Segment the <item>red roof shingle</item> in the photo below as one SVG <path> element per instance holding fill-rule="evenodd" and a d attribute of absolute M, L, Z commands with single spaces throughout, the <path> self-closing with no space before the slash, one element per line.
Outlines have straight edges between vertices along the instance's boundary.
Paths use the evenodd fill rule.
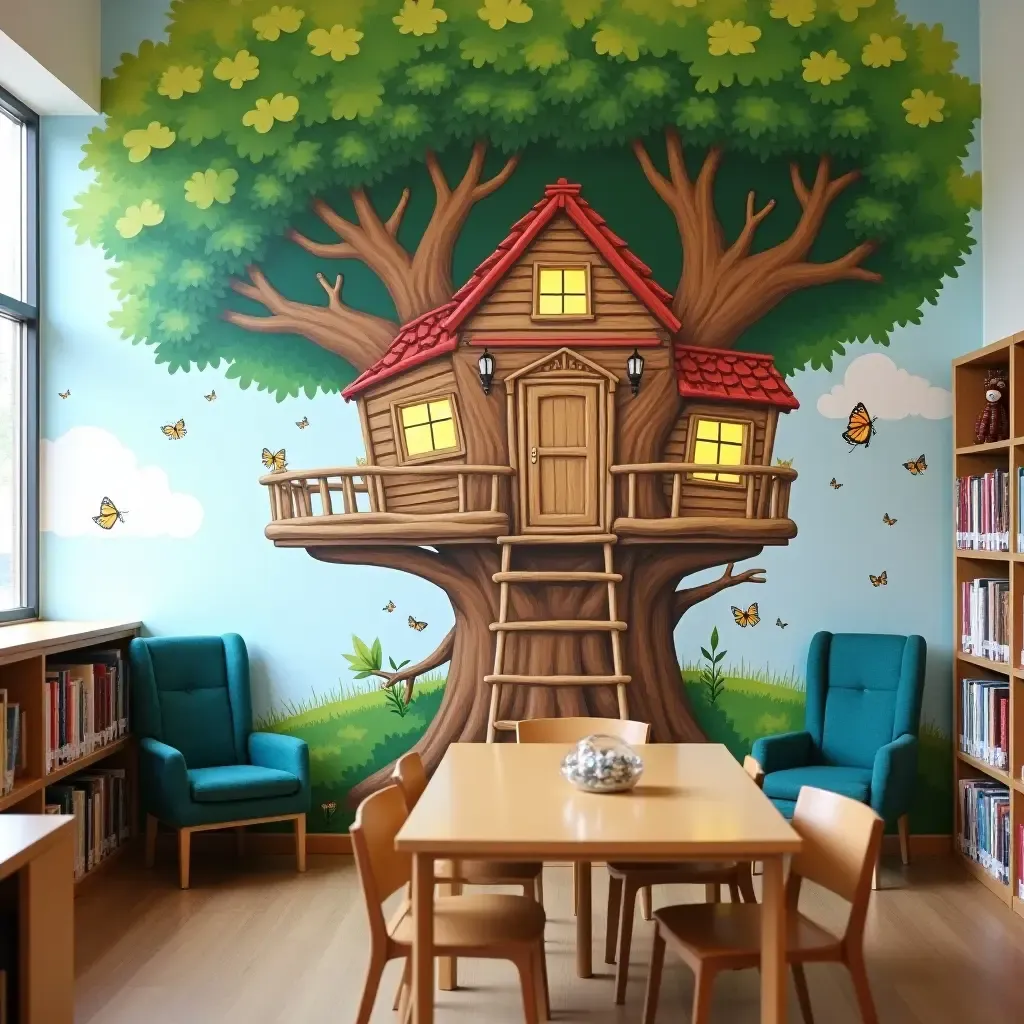
<path fill-rule="evenodd" d="M 776 370 L 771 356 L 742 352 L 676 345 L 675 360 L 680 395 L 685 398 L 723 400 L 774 405 L 786 411 L 799 409 L 798 401 L 780 373 Z"/>

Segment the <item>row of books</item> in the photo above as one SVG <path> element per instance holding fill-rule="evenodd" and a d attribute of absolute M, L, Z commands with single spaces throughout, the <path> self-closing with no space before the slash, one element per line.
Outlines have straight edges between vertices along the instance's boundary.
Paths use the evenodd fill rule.
<path fill-rule="evenodd" d="M 1010 600 L 1009 581 L 1005 578 L 980 578 L 961 583 L 961 652 L 1001 663 L 1009 663 Z"/>
<path fill-rule="evenodd" d="M 27 716 L 23 714 L 19 702 L 8 702 L 8 691 L 0 688 L 0 784 L 4 797 L 13 791 L 16 775 L 26 768 L 25 750 L 25 732 Z"/>
<path fill-rule="evenodd" d="M 1006 680 L 978 680 L 962 679 L 961 684 L 961 729 L 959 737 L 960 750 L 965 753 L 994 767 L 1006 770 L 1009 764 L 1009 686 Z"/>
<path fill-rule="evenodd" d="M 46 813 L 74 815 L 76 832 L 75 875 L 76 880 L 98 866 L 100 862 L 130 837 L 130 820 L 125 769 L 97 768 L 71 776 L 60 784 L 46 787 Z"/>
<path fill-rule="evenodd" d="M 1010 861 L 1010 795 L 1007 787 L 991 780 L 961 779 L 959 783 L 959 795 L 961 810 L 960 850 L 965 856 L 979 864 L 992 878 L 1009 885 Z"/>
<path fill-rule="evenodd" d="M 1009 488 L 1009 473 L 1005 470 L 996 469 L 983 475 L 958 478 L 955 483 L 955 498 L 956 546 L 960 549 L 992 551 L 1009 551 L 1010 517 Z M 1018 489 L 1022 483 L 1018 470 Z M 1018 542 L 1018 551 L 1023 549 Z"/>
<path fill-rule="evenodd" d="M 112 650 L 90 653 L 90 662 L 64 664 L 51 659 L 47 663 L 46 690 L 48 714 L 46 761 L 47 773 L 90 753 L 96 749 L 126 734 L 128 727 L 128 693 L 121 651 Z"/>

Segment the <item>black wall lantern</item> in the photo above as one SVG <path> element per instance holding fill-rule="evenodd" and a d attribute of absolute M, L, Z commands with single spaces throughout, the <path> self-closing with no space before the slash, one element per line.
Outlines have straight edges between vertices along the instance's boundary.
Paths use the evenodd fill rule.
<path fill-rule="evenodd" d="M 494 376 L 495 368 L 495 360 L 486 347 L 484 353 L 480 356 L 478 361 L 479 377 L 482 389 L 485 395 L 489 395 Z"/>
<path fill-rule="evenodd" d="M 632 394 L 635 398 L 638 395 L 642 378 L 644 366 L 644 360 L 636 347 L 633 352 L 627 359 L 627 375 L 631 386 Z"/>

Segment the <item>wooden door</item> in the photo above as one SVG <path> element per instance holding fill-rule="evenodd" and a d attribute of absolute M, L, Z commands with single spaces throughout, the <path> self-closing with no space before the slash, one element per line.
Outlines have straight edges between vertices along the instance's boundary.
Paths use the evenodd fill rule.
<path fill-rule="evenodd" d="M 524 531 L 559 530 L 574 531 L 599 530 L 602 524 L 601 497 L 601 465 L 604 449 L 601 433 L 603 387 L 600 381 L 539 383 L 526 380 L 522 384 L 524 395 L 521 424 L 523 477 L 522 518 Z"/>

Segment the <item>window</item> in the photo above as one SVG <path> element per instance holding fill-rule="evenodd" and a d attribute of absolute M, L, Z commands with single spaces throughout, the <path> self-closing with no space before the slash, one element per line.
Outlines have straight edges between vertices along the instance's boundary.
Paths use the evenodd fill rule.
<path fill-rule="evenodd" d="M 692 461 L 697 464 L 727 466 L 739 466 L 744 464 L 747 433 L 747 424 L 701 418 L 696 418 L 695 437 L 692 448 Z M 738 474 L 725 472 L 697 472 L 691 475 L 696 479 L 723 483 L 740 484 L 741 478 Z"/>
<path fill-rule="evenodd" d="M 37 333 L 38 321 L 37 288 L 37 117 L 0 88 L 0 620 L 34 617 L 37 613 L 38 567 L 38 516 Z"/>
<path fill-rule="evenodd" d="M 585 264 L 574 266 L 536 266 L 535 315 L 540 318 L 555 317 L 587 317 L 591 314 L 590 291 L 590 266 Z"/>
<path fill-rule="evenodd" d="M 454 416 L 452 397 L 447 396 L 403 407 L 399 411 L 405 454 L 411 460 L 437 453 L 448 453 L 460 450 L 461 446 Z"/>

